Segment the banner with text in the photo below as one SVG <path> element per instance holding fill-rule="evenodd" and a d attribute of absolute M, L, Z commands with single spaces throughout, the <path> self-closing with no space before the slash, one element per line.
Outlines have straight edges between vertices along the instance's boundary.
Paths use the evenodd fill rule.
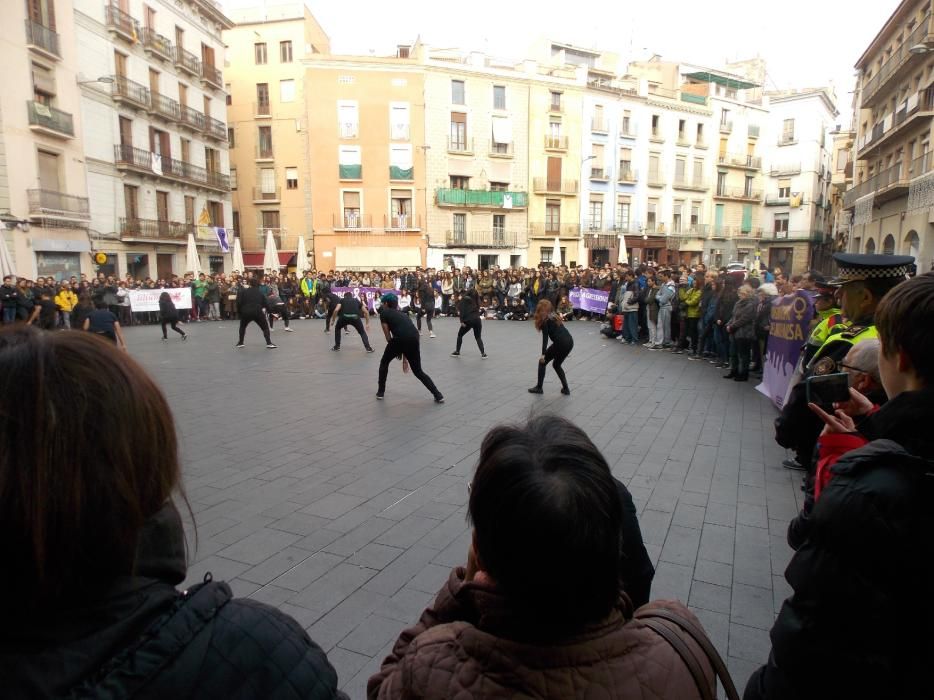
<path fill-rule="evenodd" d="M 605 314 L 609 299 L 609 292 L 590 288 L 573 287 L 569 293 L 569 301 L 575 309 L 601 314 Z"/>
<path fill-rule="evenodd" d="M 130 304 L 132 312 L 159 312 L 159 298 L 162 292 L 168 292 L 174 304 L 177 309 L 188 309 L 192 308 L 191 290 L 188 286 L 183 288 L 128 290 Z"/>
<path fill-rule="evenodd" d="M 382 294 L 390 292 L 395 293 L 398 297 L 399 291 L 394 289 L 384 289 L 373 287 L 359 287 L 332 287 L 331 292 L 341 298 L 345 292 L 350 292 L 355 299 L 359 300 L 362 292 L 365 296 L 369 310 L 373 311 L 375 307 L 375 303 Z"/>
<path fill-rule="evenodd" d="M 758 391 L 770 398 L 776 407 L 781 408 L 783 404 L 799 358 L 801 350 L 809 335 L 811 322 L 814 316 L 814 308 L 812 296 L 803 290 L 793 294 L 780 297 L 773 300 L 770 315 L 770 328 L 762 383 L 757 387 Z"/>

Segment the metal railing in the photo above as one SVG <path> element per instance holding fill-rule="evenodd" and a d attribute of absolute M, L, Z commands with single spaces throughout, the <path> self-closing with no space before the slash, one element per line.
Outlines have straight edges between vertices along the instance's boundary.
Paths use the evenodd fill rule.
<path fill-rule="evenodd" d="M 220 141 L 227 141 L 227 131 L 226 126 L 223 122 L 206 115 L 204 117 L 205 123 L 203 131 L 208 136 Z"/>
<path fill-rule="evenodd" d="M 27 193 L 30 217 L 47 217 L 80 221 L 90 221 L 89 199 L 52 190 L 38 189 L 29 189 Z"/>
<path fill-rule="evenodd" d="M 726 187 L 717 189 L 714 195 L 715 198 L 745 200 L 752 200 L 761 201 L 762 197 L 762 191 L 742 188 L 731 188 Z"/>
<path fill-rule="evenodd" d="M 595 249 L 602 249 L 617 248 L 619 245 L 619 238 L 617 234 L 613 233 L 603 233 L 606 229 L 600 225 L 599 227 L 591 227 L 591 231 L 586 231 L 583 235 L 584 244 L 586 248 Z"/>
<path fill-rule="evenodd" d="M 749 124 L 747 127 L 747 138 L 758 138 L 760 135 L 760 126 L 756 125 Z"/>
<path fill-rule="evenodd" d="M 176 101 L 161 94 L 150 91 L 150 105 L 149 110 L 150 114 L 156 114 L 167 119 L 174 121 L 180 121 L 180 112 L 179 105 Z"/>
<path fill-rule="evenodd" d="M 901 102 L 894 113 L 890 112 L 882 117 L 880 121 L 873 126 L 869 133 L 863 135 L 857 142 L 857 153 L 862 152 L 869 147 L 879 146 L 879 141 L 884 140 L 919 111 L 929 112 L 934 110 L 934 87 L 929 87 L 913 94 Z"/>
<path fill-rule="evenodd" d="M 123 100 L 148 109 L 151 101 L 149 88 L 141 84 L 120 75 L 114 75 L 111 88 L 112 96 L 115 100 Z"/>
<path fill-rule="evenodd" d="M 269 101 L 260 101 L 254 102 L 254 113 L 256 116 L 265 117 L 271 116 L 271 105 Z"/>
<path fill-rule="evenodd" d="M 555 113 L 559 113 L 563 112 L 563 102 L 558 102 L 550 101 L 547 111 Z"/>
<path fill-rule="evenodd" d="M 544 138 L 544 148 L 547 150 L 567 150 L 568 146 L 568 137 L 564 136 L 546 135 Z"/>
<path fill-rule="evenodd" d="M 28 120 L 31 127 L 36 127 L 70 137 L 74 136 L 73 116 L 71 114 L 41 103 L 33 101 L 27 101 Z"/>
<path fill-rule="evenodd" d="M 230 191 L 230 176 L 165 156 L 154 157 L 152 152 L 122 144 L 115 144 L 114 148 L 115 156 L 115 164 L 119 167 L 127 167 L 150 174 L 154 174 L 162 177 L 186 182 L 224 191 Z"/>
<path fill-rule="evenodd" d="M 800 174 L 802 167 L 801 162 L 796 163 L 774 164 L 770 166 L 770 175 L 774 176 L 791 175 Z"/>
<path fill-rule="evenodd" d="M 474 151 L 474 144 L 472 138 L 456 138 L 448 137 L 447 144 L 447 149 L 449 152 L 456 153 L 472 154 Z"/>
<path fill-rule="evenodd" d="M 274 148 L 272 143 L 257 143 L 256 148 L 256 160 L 274 160 Z"/>
<path fill-rule="evenodd" d="M 148 27 L 141 30 L 140 35 L 140 39 L 144 49 L 155 53 L 169 61 L 174 61 L 174 48 L 170 39 L 160 34 L 153 29 Z"/>
<path fill-rule="evenodd" d="M 360 214 L 347 214 L 343 216 L 336 214 L 332 214 L 332 227 L 336 230 L 372 230 L 372 216 Z"/>
<path fill-rule="evenodd" d="M 533 179 L 533 190 L 538 193 L 549 193 L 551 192 L 565 194 L 577 194 L 578 190 L 578 180 L 552 180 L 548 178 L 537 177 Z"/>
<path fill-rule="evenodd" d="M 623 137 L 635 138 L 637 134 L 634 124 L 631 123 L 627 124 L 624 121 L 621 125 L 619 135 Z"/>
<path fill-rule="evenodd" d="M 196 225 L 172 221 L 121 217 L 119 220 L 120 238 L 146 238 L 183 240 L 190 234 L 196 233 Z"/>
<path fill-rule="evenodd" d="M 203 83 L 207 83 L 219 89 L 223 89 L 224 85 L 221 71 L 212 65 L 202 62 L 201 67 L 201 79 Z"/>
<path fill-rule="evenodd" d="M 863 106 L 870 106 L 872 99 L 885 84 L 908 59 L 911 55 L 910 48 L 924 41 L 928 34 L 931 15 L 926 13 L 924 17 L 880 68 L 878 73 L 864 83 L 862 90 L 862 98 Z"/>
<path fill-rule="evenodd" d="M 590 180 L 600 180 L 605 181 L 609 179 L 609 171 L 602 167 L 591 167 Z"/>
<path fill-rule="evenodd" d="M 718 163 L 729 166 L 752 169 L 761 169 L 761 158 L 753 155 L 732 153 L 718 153 Z"/>
<path fill-rule="evenodd" d="M 733 122 L 728 120 L 720 123 L 719 128 L 720 132 L 727 134 L 732 133 L 733 127 Z"/>
<path fill-rule="evenodd" d="M 184 49 L 180 46 L 175 46 L 175 63 L 176 67 L 185 71 L 195 76 L 199 76 L 201 72 L 201 61 L 196 55 Z"/>
<path fill-rule="evenodd" d="M 491 141 L 488 155 L 491 157 L 510 158 L 514 156 L 514 145 L 511 143 L 499 143 Z"/>
<path fill-rule="evenodd" d="M 618 172 L 617 182 L 624 183 L 634 183 L 637 179 L 637 171 L 628 167 L 624 167 L 621 165 Z"/>
<path fill-rule="evenodd" d="M 266 191 L 261 187 L 253 187 L 253 201 L 258 203 L 267 202 L 280 201 L 281 197 L 281 187 L 275 187 L 273 192 Z"/>
<path fill-rule="evenodd" d="M 53 30 L 29 19 L 25 19 L 25 24 L 27 44 L 34 46 L 49 54 L 59 57 L 61 57 L 59 35 Z"/>
<path fill-rule="evenodd" d="M 528 204 L 528 196 L 526 192 L 492 191 L 471 189 L 439 188 L 436 191 L 436 203 L 440 206 L 449 205 L 461 207 L 475 207 L 506 208 L 507 198 L 511 208 L 526 208 Z"/>
<path fill-rule="evenodd" d="M 190 126 L 192 128 L 200 131 L 204 129 L 205 122 L 203 114 L 185 105 L 179 105 L 179 123 Z"/>
<path fill-rule="evenodd" d="M 764 203 L 767 206 L 786 206 L 790 204 L 790 196 L 767 195 L 765 198 Z"/>
<path fill-rule="evenodd" d="M 579 237 L 581 234 L 581 227 L 579 223 L 539 222 L 533 222 L 528 224 L 529 234 L 534 236 L 554 238 L 555 237 Z"/>
<path fill-rule="evenodd" d="M 803 230 L 777 231 L 760 231 L 757 237 L 772 240 L 810 240 L 819 241 L 824 239 L 824 233 L 820 231 Z"/>
<path fill-rule="evenodd" d="M 445 238 L 445 244 L 452 247 L 481 248 L 512 248 L 517 247 L 520 237 L 519 232 L 498 228 L 492 230 L 446 231 Z"/>
<path fill-rule="evenodd" d="M 686 177 L 678 177 L 676 176 L 672 186 L 677 189 L 684 189 L 702 191 L 709 189 L 709 184 L 703 177 L 695 177 L 690 179 Z"/>
<path fill-rule="evenodd" d="M 420 217 L 415 217 L 411 214 L 395 214 L 391 215 L 384 215 L 383 226 L 385 231 L 421 231 L 421 221 Z"/>
<path fill-rule="evenodd" d="M 844 207 L 849 208 L 855 205 L 856 200 L 872 192 L 881 192 L 894 185 L 900 184 L 907 185 L 910 180 L 934 170 L 934 152 L 929 152 L 912 160 L 906 170 L 902 163 L 898 163 L 848 190 L 844 195 Z"/>
<path fill-rule="evenodd" d="M 131 15 L 119 9 L 116 5 L 109 4 L 105 6 L 105 22 L 108 29 L 113 30 L 120 34 L 126 39 L 132 42 L 138 41 L 139 35 L 139 24 Z"/>
<path fill-rule="evenodd" d="M 792 145 L 797 143 L 797 140 L 794 134 L 781 134 L 778 139 L 778 146 Z"/>

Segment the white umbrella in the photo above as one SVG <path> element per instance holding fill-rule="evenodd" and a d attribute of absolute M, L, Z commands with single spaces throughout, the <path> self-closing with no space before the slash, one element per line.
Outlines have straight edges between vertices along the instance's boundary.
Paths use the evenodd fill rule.
<path fill-rule="evenodd" d="M 267 230 L 263 264 L 263 268 L 267 273 L 272 272 L 278 273 L 280 270 L 280 266 L 278 253 L 274 238 L 271 230 Z"/>
<path fill-rule="evenodd" d="M 197 276 L 202 272 L 194 234 L 188 234 L 186 254 L 186 266 L 185 271 Z"/>
<path fill-rule="evenodd" d="M 244 264 L 241 244 L 239 237 L 235 237 L 231 255 L 232 270 L 242 275 L 244 271 Z"/>
<path fill-rule="evenodd" d="M 560 239 L 555 236 L 552 254 L 552 265 L 556 266 L 560 266 L 562 264 L 561 255 Z"/>
<path fill-rule="evenodd" d="M 306 271 L 310 268 L 307 255 L 305 240 L 303 236 L 299 235 L 298 239 L 296 257 L 296 263 L 297 273 L 299 277 L 302 277 Z"/>
<path fill-rule="evenodd" d="M 6 243 L 6 239 L 4 234 L 0 233 L 0 277 L 5 277 L 9 275 L 15 276 L 16 274 L 11 256 Z"/>
<path fill-rule="evenodd" d="M 629 261 L 627 252 L 625 239 L 623 235 L 618 236 L 619 240 L 618 262 L 624 264 L 628 264 Z"/>

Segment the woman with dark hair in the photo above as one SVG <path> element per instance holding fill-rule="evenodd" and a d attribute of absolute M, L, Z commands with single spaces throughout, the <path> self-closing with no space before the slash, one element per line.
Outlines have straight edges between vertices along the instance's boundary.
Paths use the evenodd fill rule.
<path fill-rule="evenodd" d="M 99 299 L 95 304 L 95 308 L 84 320 L 82 329 L 106 338 L 119 348 L 126 351 L 127 347 L 118 318 L 103 299 Z"/>
<path fill-rule="evenodd" d="M 425 699 L 522 697 L 692 700 L 703 697 L 689 668 L 676 651 L 640 617 L 635 619 L 628 586 L 629 571 L 621 570 L 621 555 L 641 539 L 634 513 L 602 454 L 582 430 L 563 418 L 543 414 L 524 426 L 497 426 L 483 439 L 478 465 L 468 489 L 468 517 L 474 529 L 465 567 L 456 567 L 418 623 L 401 634 L 379 671 L 368 682 L 369 699 L 412 697 Z M 695 656 L 701 683 L 712 688 L 712 670 L 695 642 L 681 638 Z M 694 615 L 678 602 L 652 604 L 701 628 Z"/>
<path fill-rule="evenodd" d="M 160 295 L 159 300 L 161 328 L 162 330 L 162 341 L 167 343 L 167 326 L 170 326 L 172 330 L 181 335 L 183 341 L 187 339 L 187 334 L 178 327 L 179 314 L 168 292 L 163 291 Z"/>
<path fill-rule="evenodd" d="M 246 282 L 247 286 L 243 287 L 238 293 L 237 304 L 237 312 L 240 318 L 237 348 L 243 348 L 246 328 L 252 322 L 256 323 L 263 333 L 267 349 L 277 349 L 276 345 L 272 343 L 266 313 L 269 307 L 267 295 L 262 291 L 263 287 L 258 277 L 253 276 Z"/>
<path fill-rule="evenodd" d="M 183 591 L 176 589 L 186 578 L 186 541 L 176 500 L 184 503 L 176 429 L 166 397 L 136 361 L 89 333 L 43 334 L 24 326 L 0 332 L 0 470 L 0 555 L 4 564 L 0 593 L 7 602 L 0 651 L 1 695 L 12 698 L 125 698 L 338 697 L 336 675 L 324 653 L 292 618 L 256 600 L 234 599 L 228 584 L 209 580 Z"/>
<path fill-rule="evenodd" d="M 402 358 L 404 372 L 408 372 L 410 366 L 413 373 L 433 395 L 436 403 L 444 403 L 444 398 L 431 379 L 422 369 L 421 364 L 419 334 L 408 315 L 401 312 L 398 307 L 398 297 L 392 293 L 386 293 L 380 299 L 381 304 L 379 311 L 380 321 L 387 343 L 379 365 L 377 400 L 384 399 L 385 388 L 389 365 L 395 359 Z"/>
<path fill-rule="evenodd" d="M 573 338 L 565 326 L 561 316 L 555 313 L 553 304 L 545 298 L 537 303 L 534 318 L 535 329 L 542 332 L 542 354 L 538 362 L 538 380 L 536 386 L 528 389 L 531 394 L 542 394 L 547 362 L 553 362 L 553 368 L 562 385 L 561 393 L 565 395 L 570 394 L 565 374 L 562 367 L 563 362 L 573 349 Z M 552 339 L 552 345 L 548 347 L 548 339 Z"/>
<path fill-rule="evenodd" d="M 460 356 L 463 337 L 472 329 L 482 358 L 487 357 L 482 339 L 482 324 L 479 298 L 476 289 L 471 289 L 465 292 L 458 305 L 461 324 L 458 332 L 455 351 L 450 354 L 454 356 Z"/>

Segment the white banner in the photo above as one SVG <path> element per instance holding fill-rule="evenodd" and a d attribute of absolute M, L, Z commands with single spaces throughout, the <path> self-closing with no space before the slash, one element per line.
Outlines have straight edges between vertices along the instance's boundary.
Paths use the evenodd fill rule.
<path fill-rule="evenodd" d="M 168 292 L 174 304 L 177 309 L 190 309 L 192 305 L 191 290 L 188 286 L 182 288 L 129 290 L 130 307 L 133 312 L 159 312 L 159 298 L 162 292 Z"/>

